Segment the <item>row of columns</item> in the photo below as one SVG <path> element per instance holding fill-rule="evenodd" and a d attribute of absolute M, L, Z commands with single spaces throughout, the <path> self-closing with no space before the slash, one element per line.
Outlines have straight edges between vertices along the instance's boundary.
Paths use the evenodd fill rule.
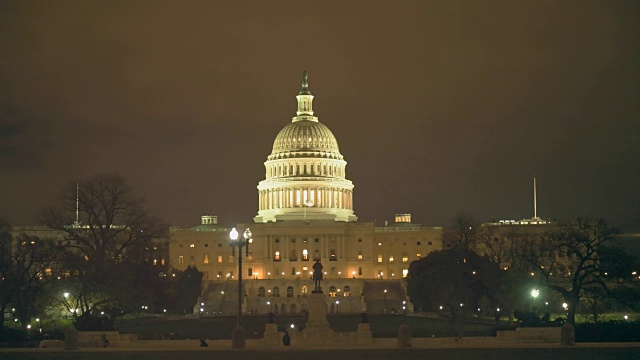
<path fill-rule="evenodd" d="M 344 168 L 336 165 L 328 165 L 312 164 L 304 163 L 306 164 L 286 165 L 281 165 L 267 166 L 268 173 L 266 175 L 267 178 L 284 176 L 307 175 L 334 176 L 344 177 Z"/>
<path fill-rule="evenodd" d="M 313 205 L 308 207 L 352 209 L 352 202 L 353 190 L 338 188 L 297 187 L 295 188 L 289 188 L 269 189 L 260 191 L 259 198 L 259 210 L 282 208 L 292 208 L 305 207 L 305 201 L 311 201 Z"/>

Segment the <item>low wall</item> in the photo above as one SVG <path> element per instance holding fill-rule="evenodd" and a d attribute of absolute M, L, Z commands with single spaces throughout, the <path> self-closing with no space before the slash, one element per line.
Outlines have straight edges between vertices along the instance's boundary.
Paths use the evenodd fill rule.
<path fill-rule="evenodd" d="M 560 343 L 561 337 L 561 327 L 546 327 L 526 328 L 520 327 L 515 330 L 505 331 L 497 331 L 497 339 L 504 341 L 512 341 L 535 342 L 553 342 Z"/>

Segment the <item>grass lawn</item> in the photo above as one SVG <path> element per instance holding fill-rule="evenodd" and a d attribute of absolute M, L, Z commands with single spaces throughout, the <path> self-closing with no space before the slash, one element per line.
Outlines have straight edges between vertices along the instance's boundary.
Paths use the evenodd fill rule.
<path fill-rule="evenodd" d="M 118 330 L 122 333 L 134 333 L 139 335 L 140 339 L 152 339 L 171 338 L 182 339 L 187 338 L 230 339 L 231 329 L 236 325 L 236 317 L 208 317 L 197 319 L 188 319 L 168 321 L 162 318 L 143 318 L 126 320 Z M 414 337 L 441 337 L 456 336 L 452 332 L 448 319 L 398 315 L 369 315 L 370 326 L 374 337 L 396 337 L 399 326 L 406 323 L 410 326 Z M 332 329 L 337 332 L 355 332 L 360 319 L 360 315 L 329 315 L 328 319 Z M 263 315 L 243 316 L 243 327 L 248 338 L 261 338 L 267 317 Z M 464 332 L 465 336 L 492 336 L 494 326 L 493 322 L 477 321 L 465 323 Z M 280 315 L 275 318 L 280 329 L 289 328 L 293 324 L 297 329 L 304 325 L 305 321 L 303 315 Z"/>

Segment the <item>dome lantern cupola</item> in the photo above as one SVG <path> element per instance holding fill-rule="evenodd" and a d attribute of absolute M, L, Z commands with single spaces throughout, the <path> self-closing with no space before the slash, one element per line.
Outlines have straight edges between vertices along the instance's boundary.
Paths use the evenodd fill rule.
<path fill-rule="evenodd" d="M 274 142 L 272 152 L 265 163 L 265 179 L 258 184 L 259 196 L 259 214 L 253 219 L 257 223 L 296 220 L 308 221 L 315 220 L 326 220 L 350 222 L 358 220 L 353 211 L 353 183 L 345 177 L 346 162 L 340 152 L 337 141 L 332 132 L 313 115 L 312 104 L 313 98 L 308 87 L 308 72 L 304 70 L 301 89 L 297 97 L 297 116 L 279 132 Z"/>
<path fill-rule="evenodd" d="M 310 92 L 308 88 L 308 74 L 305 69 L 303 72 L 303 77 L 301 89 L 299 93 L 296 97 L 298 102 L 297 116 L 293 118 L 293 121 L 308 120 L 315 121 L 319 120 L 313 116 L 312 104 L 314 96 Z"/>

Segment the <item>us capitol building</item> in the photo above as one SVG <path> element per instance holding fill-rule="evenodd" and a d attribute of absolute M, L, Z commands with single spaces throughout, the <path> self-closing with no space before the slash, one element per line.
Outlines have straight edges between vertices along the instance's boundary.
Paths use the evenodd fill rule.
<path fill-rule="evenodd" d="M 394 223 L 377 228 L 373 222 L 358 222 L 354 210 L 353 197 L 354 185 L 346 176 L 346 163 L 332 131 L 314 116 L 313 105 L 314 96 L 310 93 L 305 70 L 301 89 L 298 95 L 296 116 L 276 136 L 271 153 L 265 163 L 265 179 L 258 183 L 258 211 L 253 224 L 237 224 L 238 232 L 250 227 L 253 236 L 248 253 L 243 260 L 243 279 L 244 297 L 242 311 L 246 313 L 297 313 L 308 309 L 308 294 L 313 290 L 312 267 L 316 260 L 320 260 L 324 268 L 323 288 L 329 313 L 390 312 L 412 312 L 412 307 L 406 294 L 404 278 L 407 274 L 409 263 L 433 251 L 442 249 L 442 227 L 425 227 L 411 223 L 411 214 L 397 214 Z M 237 257 L 232 256 L 229 233 L 231 229 L 218 224 L 216 215 L 204 215 L 200 225 L 190 228 L 171 228 L 169 243 L 170 264 L 181 271 L 191 265 L 203 272 L 205 281 L 202 295 L 194 311 L 203 315 L 233 314 L 238 312 Z"/>

